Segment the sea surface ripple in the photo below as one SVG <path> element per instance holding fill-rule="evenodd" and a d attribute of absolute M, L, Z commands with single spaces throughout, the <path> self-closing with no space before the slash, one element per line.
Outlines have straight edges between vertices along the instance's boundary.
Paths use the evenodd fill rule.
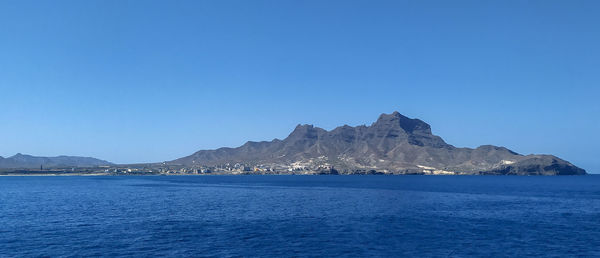
<path fill-rule="evenodd" d="M 496 257 L 509 256 L 600 257 L 600 175 L 555 177 L 481 176 L 159 176 L 133 177 L 0 177 L 0 257 L 67 256 L 176 256 L 273 257 L 306 256 L 389 257 L 406 256 L 429 257 Z"/>

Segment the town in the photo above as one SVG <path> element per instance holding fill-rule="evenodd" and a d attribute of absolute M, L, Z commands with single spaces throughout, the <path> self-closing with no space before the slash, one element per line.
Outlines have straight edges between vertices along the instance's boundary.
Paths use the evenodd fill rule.
<path fill-rule="evenodd" d="M 332 165 L 325 165 L 314 167 L 309 167 L 296 164 L 287 165 L 275 164 L 266 165 L 262 164 L 255 165 L 239 163 L 232 164 L 228 163 L 215 166 L 196 165 L 191 167 L 177 164 L 172 164 L 166 163 L 133 164 L 127 165 L 109 165 L 89 167 L 57 167 L 33 169 L 29 168 L 9 169 L 4 169 L 0 170 L 0 175 L 265 175 L 274 174 L 303 175 L 334 174 L 340 174 Z M 376 171 L 370 171 L 372 175 Z"/>

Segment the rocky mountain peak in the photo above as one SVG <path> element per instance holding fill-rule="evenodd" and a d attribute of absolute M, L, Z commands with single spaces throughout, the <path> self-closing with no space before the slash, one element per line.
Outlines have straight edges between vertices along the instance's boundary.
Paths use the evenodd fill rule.
<path fill-rule="evenodd" d="M 418 119 L 412 119 L 405 116 L 396 111 L 392 112 L 394 113 L 388 114 L 381 114 L 376 122 L 372 124 L 372 127 L 381 128 L 400 128 L 404 131 L 409 134 L 417 133 L 424 134 L 431 134 L 431 129 L 430 125 Z"/>
<path fill-rule="evenodd" d="M 33 157 L 29 155 L 25 155 L 21 153 L 18 153 L 16 154 L 9 158 L 11 158 L 12 159 L 23 160 Z"/>
<path fill-rule="evenodd" d="M 314 125 L 304 124 L 305 125 L 298 124 L 296 127 L 288 137 L 292 139 L 297 138 L 318 138 L 318 134 L 325 132 L 325 130 L 317 127 L 312 126 Z"/>

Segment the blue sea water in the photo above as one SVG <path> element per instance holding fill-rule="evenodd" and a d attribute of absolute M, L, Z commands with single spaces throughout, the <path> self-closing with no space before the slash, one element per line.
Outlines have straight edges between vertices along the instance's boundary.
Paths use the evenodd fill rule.
<path fill-rule="evenodd" d="M 0 177 L 0 257 L 59 256 L 269 256 L 348 256 L 353 257 L 376 256 L 380 257 L 415 256 L 419 257 L 578 256 L 600 256 L 600 176 L 530 177 L 506 176 L 171 176 L 147 176 L 143 177 Z"/>

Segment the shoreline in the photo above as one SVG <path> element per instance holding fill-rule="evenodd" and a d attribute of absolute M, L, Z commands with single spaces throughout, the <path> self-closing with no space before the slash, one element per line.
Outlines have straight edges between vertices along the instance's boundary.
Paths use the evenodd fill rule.
<path fill-rule="evenodd" d="M 123 177 L 132 176 L 205 176 L 545 176 L 577 176 L 600 175 L 600 174 L 591 174 L 589 173 L 581 175 L 520 175 L 510 174 L 506 175 L 496 174 L 452 174 L 454 175 L 446 174 L 121 174 L 99 173 L 75 173 L 71 174 L 51 173 L 46 174 L 42 173 L 31 174 L 27 173 L 10 173 L 8 174 L 0 174 L 0 177 L 49 177 L 90 176 L 90 177 L 97 176 Z"/>

